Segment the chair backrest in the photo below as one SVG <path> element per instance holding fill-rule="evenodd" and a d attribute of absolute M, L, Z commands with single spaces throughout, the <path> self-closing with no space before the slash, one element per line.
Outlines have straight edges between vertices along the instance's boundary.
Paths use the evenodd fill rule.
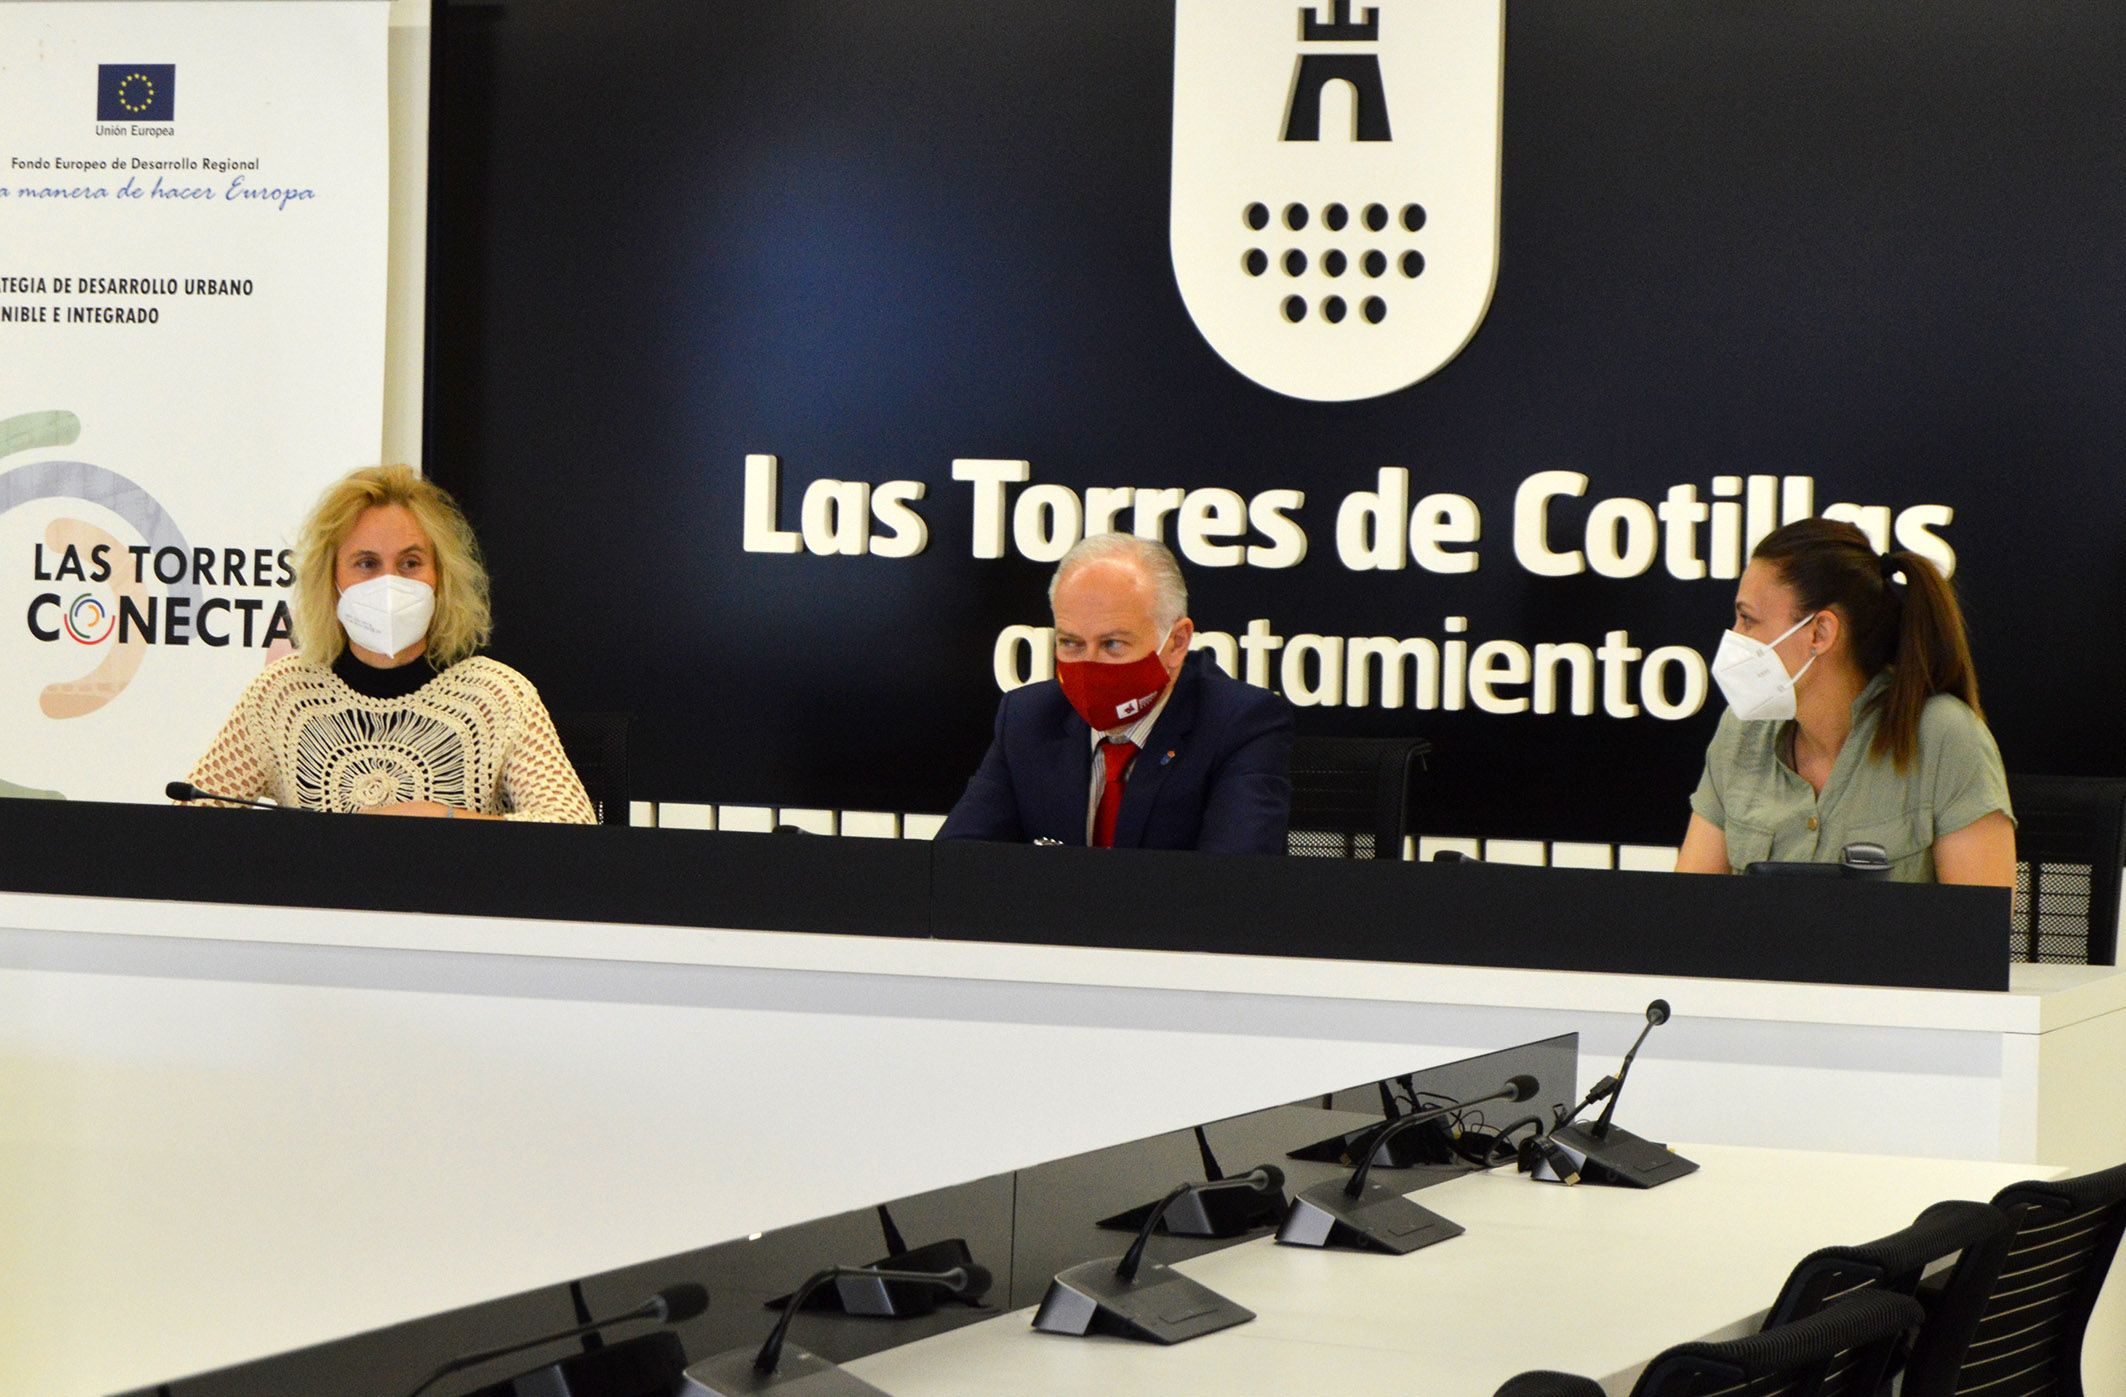
<path fill-rule="evenodd" d="M 1513 1377 L 1495 1391 L 1494 1397 L 1603 1397 L 1604 1390 L 1598 1382 L 1578 1375 L 1545 1370 L 1533 1370 Z"/>
<path fill-rule="evenodd" d="M 1736 1340 L 1680 1344 L 1651 1361 L 1633 1388 L 1633 1397 L 1708 1397 L 1729 1392 L 1754 1397 L 1875 1397 L 1895 1348 L 1905 1333 L 1921 1323 L 1926 1313 L 1913 1298 L 1878 1289 L 1852 1294 L 1806 1318 Z"/>
<path fill-rule="evenodd" d="M 1903 1335 L 1925 1317 L 1921 1306 L 1913 1298 L 1878 1289 L 1860 1292 L 1803 1319 L 1736 1340 L 1679 1344 L 1654 1357 L 1633 1387 L 1633 1397 L 1834 1397 L 1874 1397 L 1895 1346 Z M 1512 1378 L 1496 1390 L 1495 1397 L 1597 1397 L 1604 1389 L 1591 1379 L 1556 1372 L 1531 1371 Z"/>
<path fill-rule="evenodd" d="M 2122 863 L 2126 863 L 2126 779 L 2029 775 L 2009 775 L 2009 789 L 2018 824 L 2016 836 L 2018 866 L 2012 916 L 2012 957 L 2022 961 L 2116 964 Z"/>
<path fill-rule="evenodd" d="M 629 821 L 629 714 L 624 712 L 554 712 L 550 713 L 563 748 L 590 798 L 599 824 L 626 825 Z"/>
<path fill-rule="evenodd" d="M 1413 772 L 1421 769 L 1431 743 L 1419 738 L 1362 738 L 1300 737 L 1295 741 L 1291 761 L 1293 800 L 1287 840 L 1288 853 L 1297 856 L 1400 859 L 1408 829 L 1408 793 Z"/>
<path fill-rule="evenodd" d="M 1999 1281 L 1978 1325 L 1953 1390 L 1995 1397 L 2081 1397 L 2082 1347 L 2090 1316 L 2118 1251 L 2126 1219 L 2126 1163 L 2108 1170 L 2063 1181 L 2021 1183 L 2005 1189 L 1992 1200 L 2015 1228 Z"/>
<path fill-rule="evenodd" d="M 1970 1201 L 1950 1201 L 1929 1206 L 1909 1227 L 1870 1243 L 1821 1249 L 1797 1264 L 1768 1315 L 1766 1329 L 1790 1323 L 1863 1290 L 1878 1289 L 1910 1296 L 1930 1269 L 1954 1257 L 1953 1265 L 1928 1277 L 1927 1317 L 1913 1343 L 1904 1370 L 1902 1397 L 1944 1397 L 1955 1390 L 1955 1380 L 1982 1315 L 2000 1277 L 2014 1228 L 1999 1208 Z"/>

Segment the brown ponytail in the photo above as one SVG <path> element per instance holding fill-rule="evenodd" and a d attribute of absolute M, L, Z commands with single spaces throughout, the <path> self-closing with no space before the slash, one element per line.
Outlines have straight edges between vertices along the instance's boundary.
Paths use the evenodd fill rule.
<path fill-rule="evenodd" d="M 1889 757 L 1899 772 L 1908 769 L 1917 753 L 1920 719 L 1927 700 L 1936 693 L 1953 694 L 1983 718 L 1963 617 L 1952 587 L 1929 560 L 1903 549 L 1878 556 L 1863 531 L 1850 523 L 1812 518 L 1791 523 L 1766 536 L 1753 552 L 1753 560 L 1767 562 L 1794 591 L 1805 612 L 1838 608 L 1848 629 L 1856 665 L 1870 677 L 1894 665 L 1892 682 L 1879 703 L 1883 717 L 1871 744 L 1870 757 Z"/>

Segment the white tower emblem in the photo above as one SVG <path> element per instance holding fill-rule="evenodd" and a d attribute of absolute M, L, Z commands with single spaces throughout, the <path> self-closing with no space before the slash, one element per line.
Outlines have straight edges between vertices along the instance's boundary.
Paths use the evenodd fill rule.
<path fill-rule="evenodd" d="M 1177 0 L 1170 250 L 1183 300 L 1206 341 L 1231 365 L 1256 383 L 1294 397 L 1319 401 L 1359 401 L 1408 387 L 1449 362 L 1473 336 L 1488 307 L 1497 269 L 1504 0 L 1378 0 L 1353 12 L 1351 0 Z"/>

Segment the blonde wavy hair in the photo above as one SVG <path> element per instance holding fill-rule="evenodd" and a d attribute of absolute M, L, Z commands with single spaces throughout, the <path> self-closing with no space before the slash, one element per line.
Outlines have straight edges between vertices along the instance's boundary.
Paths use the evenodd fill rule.
<path fill-rule="evenodd" d="M 358 469 L 326 489 L 301 528 L 296 546 L 293 612 L 294 636 L 300 658 L 307 663 L 329 667 L 346 648 L 346 637 L 337 617 L 336 563 L 338 551 L 365 510 L 395 504 L 408 510 L 432 543 L 437 580 L 435 613 L 429 629 L 425 656 L 439 670 L 470 656 L 488 642 L 492 629 L 488 575 L 471 526 L 449 493 L 403 464 Z"/>

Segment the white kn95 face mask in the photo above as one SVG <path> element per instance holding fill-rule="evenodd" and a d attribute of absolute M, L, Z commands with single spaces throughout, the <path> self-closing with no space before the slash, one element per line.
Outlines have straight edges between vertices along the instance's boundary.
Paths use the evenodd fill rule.
<path fill-rule="evenodd" d="M 1745 721 L 1772 721 L 1792 719 L 1796 714 L 1795 682 L 1814 664 L 1815 654 L 1799 670 L 1790 676 L 1774 648 L 1814 620 L 1817 614 L 1813 612 L 1768 644 L 1730 630 L 1723 633 L 1711 663 L 1711 672 L 1734 716 Z"/>
<path fill-rule="evenodd" d="M 395 658 L 426 635 L 435 610 L 435 591 L 426 582 L 390 574 L 359 583 L 341 592 L 336 613 L 350 640 L 368 650 Z"/>

